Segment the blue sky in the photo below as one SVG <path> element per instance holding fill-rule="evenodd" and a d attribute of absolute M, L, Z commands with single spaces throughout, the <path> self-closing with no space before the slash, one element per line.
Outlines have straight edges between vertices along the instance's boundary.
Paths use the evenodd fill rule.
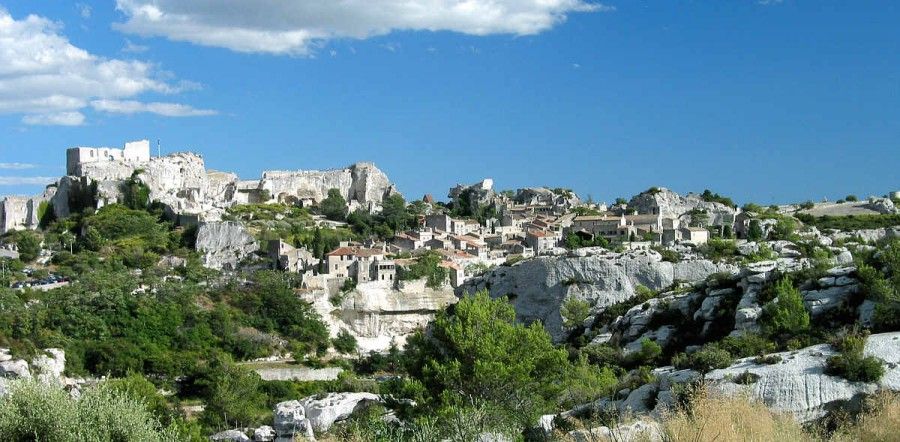
<path fill-rule="evenodd" d="M 456 0 L 297 2 L 295 7 L 276 0 L 206 2 L 199 0 L 0 1 L 0 194 L 39 193 L 41 179 L 64 173 L 64 148 L 79 145 L 119 146 L 128 139 L 161 139 L 163 152 L 190 150 L 203 154 L 209 168 L 236 172 L 245 178 L 257 178 L 262 170 L 332 168 L 360 161 L 375 161 L 410 199 L 429 192 L 442 199 L 451 185 L 492 177 L 499 189 L 543 185 L 574 188 L 580 195 L 608 201 L 659 185 L 683 192 L 710 189 L 744 202 L 772 203 L 880 194 L 900 188 L 900 3 L 887 1 L 771 0 L 688 1 L 470 0 L 463 8 Z"/>

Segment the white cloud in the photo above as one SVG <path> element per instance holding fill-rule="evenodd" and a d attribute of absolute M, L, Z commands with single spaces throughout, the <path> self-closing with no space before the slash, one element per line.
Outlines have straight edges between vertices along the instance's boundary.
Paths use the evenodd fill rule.
<path fill-rule="evenodd" d="M 89 19 L 92 15 L 92 7 L 89 5 L 81 3 L 76 3 L 76 8 L 78 9 L 80 16 L 84 19 Z"/>
<path fill-rule="evenodd" d="M 91 106 L 96 110 L 109 113 L 129 114 L 142 113 L 152 113 L 169 117 L 183 117 L 206 116 L 216 115 L 217 111 L 205 109 L 197 109 L 185 104 L 156 102 L 146 103 L 130 100 L 96 100 L 91 102 Z"/>
<path fill-rule="evenodd" d="M 27 124 L 66 125 L 70 126 L 83 124 L 86 118 L 82 112 L 93 99 L 132 99 L 146 93 L 174 94 L 193 86 L 191 82 L 171 83 L 171 75 L 146 62 L 132 60 L 108 59 L 90 53 L 71 44 L 61 32 L 61 25 L 39 16 L 33 15 L 17 20 L 0 6 L 0 114 L 25 114 L 22 121 Z"/>
<path fill-rule="evenodd" d="M 580 12 L 611 11 L 615 8 L 587 0 L 343 0 L 339 1 L 229 0 L 116 0 L 117 9 L 126 16 L 125 22 L 113 24 L 115 28 L 124 32 L 145 36 L 161 36 L 173 40 L 230 49 L 238 52 L 306 55 L 329 40 L 343 38 L 361 39 L 388 34 L 394 31 L 449 31 L 478 36 L 497 34 L 532 35 L 545 31 L 566 20 L 568 14 Z"/>
<path fill-rule="evenodd" d="M 56 113 L 33 114 L 24 116 L 22 121 L 26 124 L 33 125 L 50 125 L 73 126 L 79 126 L 84 123 L 85 117 L 81 112 L 58 112 Z"/>
<path fill-rule="evenodd" d="M 131 53 L 141 53 L 146 52 L 149 48 L 148 46 L 136 44 L 131 41 L 126 39 L 126 43 L 124 49 L 123 47 L 122 52 Z"/>
<path fill-rule="evenodd" d="M 0 186 L 29 185 L 44 185 L 49 184 L 58 180 L 58 178 L 48 177 L 26 177 L 4 176 L 0 176 Z"/>
<path fill-rule="evenodd" d="M 12 162 L 14 163 L 0 163 L 0 169 L 5 170 L 21 170 L 32 169 L 37 167 L 37 165 L 28 163 L 18 163 Z"/>

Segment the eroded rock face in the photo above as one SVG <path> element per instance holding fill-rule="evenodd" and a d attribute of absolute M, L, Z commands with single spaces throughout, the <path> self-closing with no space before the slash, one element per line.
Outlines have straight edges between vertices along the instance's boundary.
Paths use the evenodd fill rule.
<path fill-rule="evenodd" d="M 372 404 L 382 402 L 379 396 L 369 393 L 330 393 L 320 399 L 314 396 L 305 399 L 301 402 L 306 412 L 306 416 L 315 431 L 328 431 L 335 422 L 347 419 L 356 411 Z"/>
<path fill-rule="evenodd" d="M 305 437 L 314 441 L 313 428 L 307 417 L 304 405 L 299 401 L 293 400 L 280 403 L 275 406 L 273 428 L 278 438 L 290 438 L 296 435 Z"/>
<path fill-rule="evenodd" d="M 518 319 L 524 322 L 540 320 L 554 339 L 559 341 L 565 338 L 560 311 L 561 306 L 568 298 L 576 298 L 587 302 L 595 313 L 605 308 L 633 297 L 637 286 L 644 286 L 652 290 L 659 290 L 671 286 L 676 280 L 693 282 L 704 279 L 713 273 L 733 271 L 733 266 L 714 263 L 706 260 L 684 261 L 675 264 L 663 261 L 658 253 L 651 251 L 620 253 L 605 252 L 584 256 L 541 257 L 521 262 L 511 267 L 503 266 L 486 273 L 483 277 L 473 279 L 459 288 L 458 294 L 471 293 L 481 289 L 488 289 L 492 297 L 508 296 L 516 311 Z"/>
<path fill-rule="evenodd" d="M 53 348 L 44 350 L 44 354 L 39 355 L 34 358 L 31 365 L 36 372 L 39 379 L 43 382 L 50 382 L 59 381 L 63 376 L 66 361 L 65 352 L 60 349 Z"/>
<path fill-rule="evenodd" d="M 424 280 L 402 281 L 396 289 L 391 282 L 379 281 L 358 284 L 354 290 L 342 296 L 343 300 L 338 306 L 333 305 L 329 291 L 316 291 L 304 295 L 304 299 L 309 301 L 328 325 L 333 337 L 343 330 L 347 331 L 357 339 L 358 349 L 361 353 L 380 352 L 387 351 L 393 344 L 402 349 L 407 337 L 433 320 L 436 313 L 458 300 L 451 287 L 447 286 L 434 289 L 426 287 Z"/>
<path fill-rule="evenodd" d="M 736 209 L 720 203 L 703 201 L 698 194 L 688 194 L 684 196 L 665 188 L 659 188 L 654 192 L 644 192 L 632 198 L 628 204 L 628 210 L 643 214 L 660 214 L 664 217 L 681 219 L 682 222 L 689 221 L 689 212 L 696 209 L 707 211 L 709 225 L 729 225 L 733 224 L 733 218 L 736 213 Z"/>
<path fill-rule="evenodd" d="M 379 207 L 384 199 L 392 194 L 398 193 L 395 187 L 384 173 L 372 163 L 357 163 L 347 168 L 324 171 L 276 171 L 264 172 L 259 185 L 260 189 L 269 192 L 272 198 L 282 201 L 293 198 L 320 201 L 326 198 L 329 190 L 333 188 L 339 190 L 341 194 L 351 205 L 351 209 L 358 207 L 368 210 Z"/>
<path fill-rule="evenodd" d="M 850 382 L 841 378 L 824 374 L 827 357 L 836 353 L 830 345 L 824 344 L 805 348 L 795 352 L 777 353 L 782 362 L 770 365 L 755 364 L 754 358 L 743 359 L 728 368 L 712 371 L 705 376 L 711 388 L 728 394 L 747 393 L 753 398 L 758 399 L 774 410 L 793 414 L 803 422 L 822 417 L 830 410 L 850 402 L 856 402 L 880 389 L 900 391 L 900 332 L 869 335 L 865 349 L 866 356 L 874 356 L 884 361 L 886 371 L 884 376 L 878 383 Z M 736 384 L 733 379 L 745 372 L 758 376 L 757 380 L 749 385 Z"/>
<path fill-rule="evenodd" d="M 200 224 L 197 232 L 196 249 L 203 254 L 204 265 L 209 268 L 230 270 L 236 268 L 239 263 L 259 248 L 258 243 L 240 222 L 223 222 L 205 222 Z"/>

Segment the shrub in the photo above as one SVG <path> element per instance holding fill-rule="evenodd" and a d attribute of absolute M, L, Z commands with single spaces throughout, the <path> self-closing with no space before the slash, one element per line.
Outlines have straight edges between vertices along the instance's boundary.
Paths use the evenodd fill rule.
<path fill-rule="evenodd" d="M 852 332 L 836 338 L 831 345 L 841 353 L 828 358 L 826 365 L 826 373 L 835 376 L 840 376 L 852 382 L 877 382 L 884 374 L 884 368 L 880 360 L 872 356 L 865 356 L 864 351 L 867 334 Z"/>
<path fill-rule="evenodd" d="M 641 365 L 651 365 L 655 363 L 662 353 L 662 349 L 659 344 L 647 338 L 644 338 L 640 341 L 641 347 L 639 351 L 631 355 L 628 359 L 628 365 L 634 366 Z"/>
<path fill-rule="evenodd" d="M 673 365 L 680 368 L 690 368 L 698 371 L 704 373 L 714 370 L 728 367 L 733 361 L 732 355 L 727 351 L 715 344 L 708 344 L 699 350 L 689 355 L 683 356 L 679 360 L 677 364 L 673 358 Z"/>
<path fill-rule="evenodd" d="M 581 326 L 590 314 L 590 305 L 585 301 L 573 297 L 566 300 L 561 307 L 560 314 L 563 320 L 564 327 L 569 328 L 573 328 Z"/>
<path fill-rule="evenodd" d="M 776 351 L 776 345 L 769 340 L 757 334 L 751 333 L 746 333 L 739 336 L 728 336 L 719 342 L 719 346 L 729 352 L 735 358 L 742 358 L 770 353 Z"/>
<path fill-rule="evenodd" d="M 653 247 L 653 249 L 661 255 L 663 261 L 667 262 L 676 263 L 680 262 L 682 256 L 677 252 L 673 250 L 667 248 L 661 247 Z"/>
<path fill-rule="evenodd" d="M 338 221 L 343 221 L 347 218 L 348 210 L 348 206 L 346 201 L 337 188 L 328 189 L 328 196 L 318 204 L 322 215 L 331 220 Z"/>
<path fill-rule="evenodd" d="M 744 372 L 733 378 L 733 382 L 737 384 L 744 385 L 751 385 L 759 380 L 760 376 L 747 370 L 744 371 Z"/>
<path fill-rule="evenodd" d="M 761 365 L 773 365 L 781 362 L 782 360 L 781 356 L 777 355 L 761 355 L 754 358 L 754 363 Z"/>
<path fill-rule="evenodd" d="M 344 329 L 342 329 L 339 333 L 337 337 L 333 339 L 333 347 L 339 352 L 345 354 L 349 354 L 355 352 L 357 349 L 357 341 L 355 337 Z"/>
<path fill-rule="evenodd" d="M 532 425 L 536 417 L 557 407 L 563 393 L 576 386 L 592 385 L 598 389 L 591 394 L 599 395 L 611 389 L 615 377 L 607 370 L 589 369 L 570 362 L 566 351 L 554 347 L 548 334 L 540 323 L 536 322 L 527 327 L 516 322 L 514 309 L 503 299 L 491 299 L 485 290 L 465 297 L 449 310 L 438 314 L 433 324 L 430 335 L 420 333 L 410 338 L 406 351 L 408 372 L 415 378 L 422 380 L 431 398 L 445 407 L 458 406 L 476 406 L 479 401 L 491 403 L 513 416 L 523 427 Z"/>
<path fill-rule="evenodd" d="M 713 260 L 722 260 L 728 258 L 733 257 L 738 255 L 738 250 L 735 241 L 717 238 L 712 238 L 701 248 L 701 252 L 703 253 L 709 258 Z"/>
<path fill-rule="evenodd" d="M 418 258 L 416 262 L 408 267 L 398 267 L 398 280 L 413 280 L 423 278 L 427 279 L 426 285 L 431 288 L 437 288 L 441 286 L 447 278 L 449 273 L 448 270 L 440 265 L 442 260 L 439 254 L 433 251 L 429 251 Z"/>
<path fill-rule="evenodd" d="M 15 233 L 14 241 L 18 249 L 20 260 L 26 263 L 33 261 L 37 258 L 40 252 L 42 240 L 37 233 L 29 231 L 20 231 Z"/>
<path fill-rule="evenodd" d="M 808 331 L 810 323 L 810 317 L 803 304 L 802 297 L 799 290 L 794 287 L 790 278 L 784 277 L 776 283 L 774 289 L 776 300 L 766 305 L 766 314 L 764 318 L 764 326 L 769 333 L 779 335 L 794 335 Z"/>
<path fill-rule="evenodd" d="M 857 196 L 852 194 L 845 196 L 844 200 L 848 202 L 855 202 L 859 200 Z"/>
<path fill-rule="evenodd" d="M 6 440 L 97 441 L 163 441 L 176 440 L 177 432 L 174 426 L 163 428 L 141 402 L 111 388 L 103 386 L 86 389 L 78 400 L 74 399 L 64 389 L 28 380 L 10 381 L 8 394 L 0 400 L 0 435 Z"/>

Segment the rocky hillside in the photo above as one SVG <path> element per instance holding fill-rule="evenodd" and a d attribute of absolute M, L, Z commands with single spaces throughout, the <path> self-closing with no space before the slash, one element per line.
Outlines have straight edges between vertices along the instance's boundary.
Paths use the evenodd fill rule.
<path fill-rule="evenodd" d="M 515 308 L 518 318 L 523 322 L 541 321 L 557 342 L 565 339 L 567 331 L 563 327 L 560 309 L 567 300 L 576 299 L 587 303 L 592 312 L 598 313 L 610 306 L 633 298 L 636 294 L 636 288 L 642 286 L 652 290 L 662 290 L 678 282 L 698 282 L 715 273 L 734 270 L 734 266 L 726 263 L 718 264 L 708 260 L 700 259 L 675 263 L 664 261 L 659 253 L 651 250 L 618 253 L 599 248 L 585 248 L 566 256 L 554 257 L 540 257 L 493 269 L 482 276 L 473 279 L 459 289 L 458 294 L 471 293 L 486 288 L 493 297 L 507 297 Z"/>

